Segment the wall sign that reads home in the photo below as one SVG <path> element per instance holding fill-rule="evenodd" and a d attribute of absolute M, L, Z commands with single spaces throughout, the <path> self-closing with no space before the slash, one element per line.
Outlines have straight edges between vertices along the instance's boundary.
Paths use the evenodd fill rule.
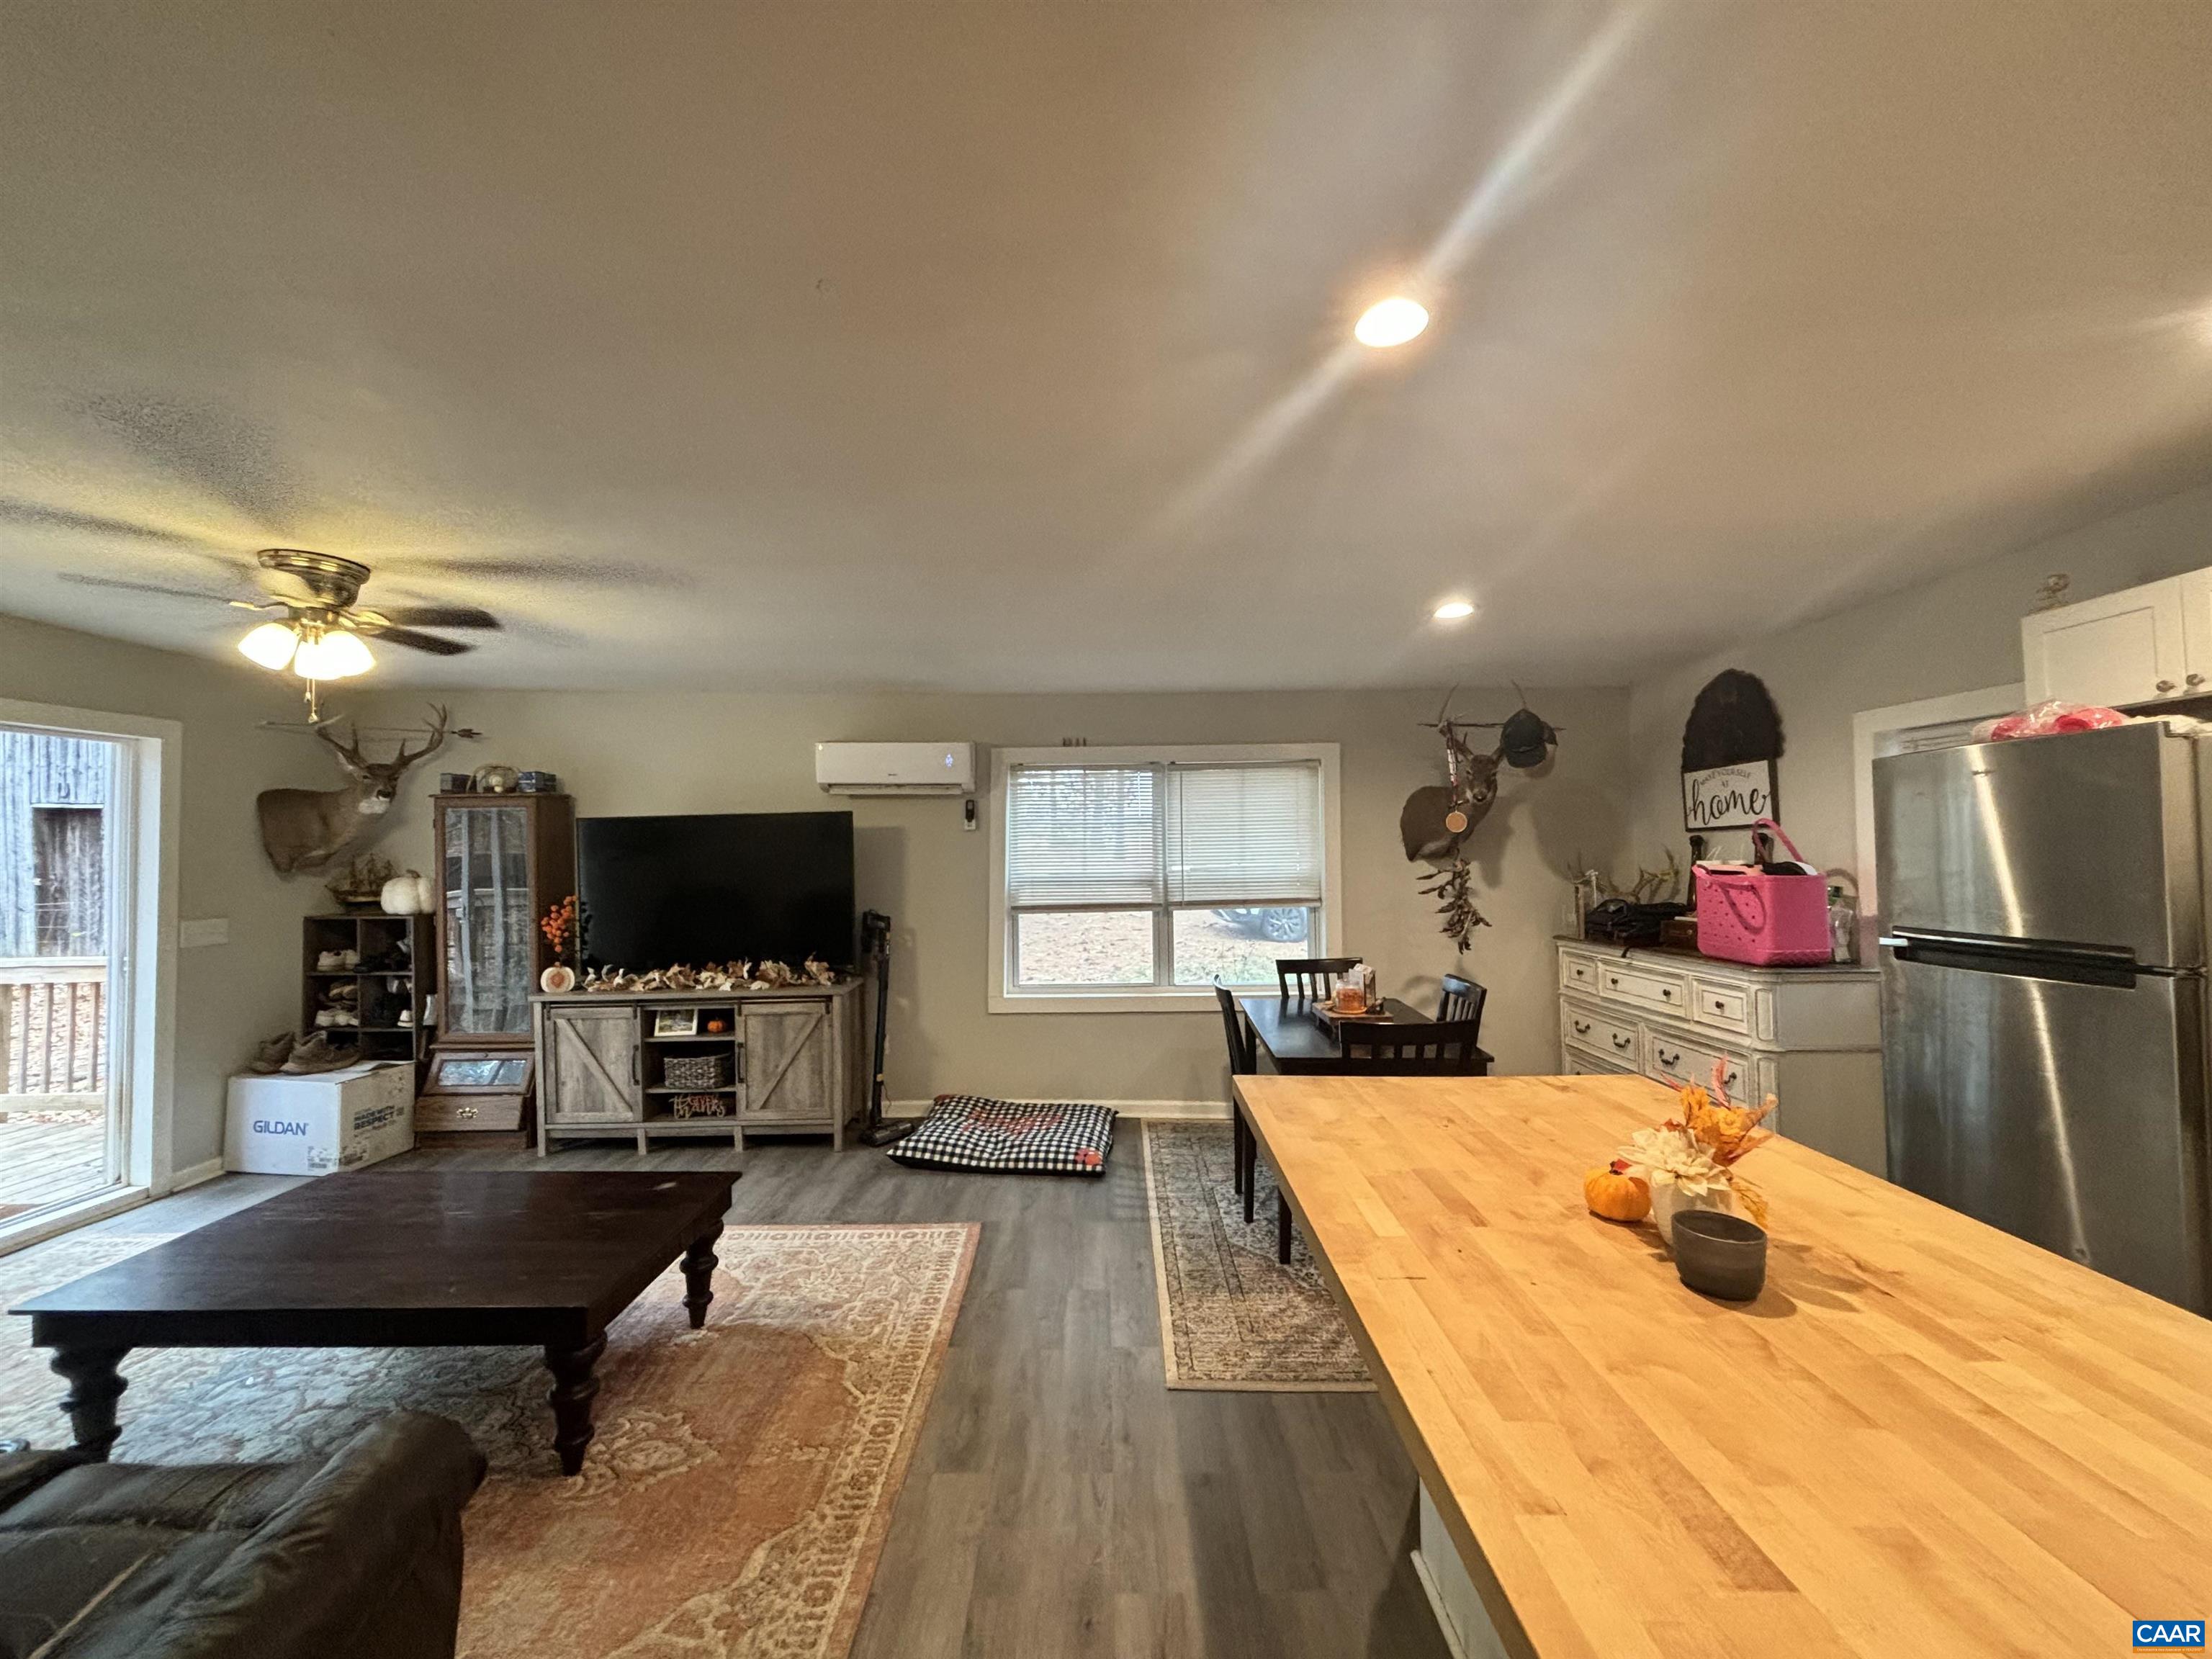
<path fill-rule="evenodd" d="M 1683 772 L 1682 779 L 1685 826 L 1692 833 L 1753 828 L 1759 819 L 1776 816 L 1776 766 L 1771 758 Z"/>

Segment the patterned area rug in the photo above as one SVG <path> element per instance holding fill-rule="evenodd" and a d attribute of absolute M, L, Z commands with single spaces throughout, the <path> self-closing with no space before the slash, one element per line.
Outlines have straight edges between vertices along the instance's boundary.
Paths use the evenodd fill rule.
<path fill-rule="evenodd" d="M 1144 1124 L 1146 1175 L 1168 1387 L 1212 1390 L 1363 1391 L 1372 1389 L 1364 1362 L 1302 1238 L 1295 1237 L 1289 1266 L 1277 1263 L 1275 1186 L 1263 1158 L 1259 1164 L 1253 1223 L 1244 1223 L 1242 1199 L 1233 1190 L 1233 1134 L 1229 1124 L 1148 1120 Z"/>
<path fill-rule="evenodd" d="M 466 1566 L 459 1650 L 465 1659 L 838 1659 L 848 1650 L 891 1511 L 963 1293 L 978 1230 L 971 1225 L 732 1227 L 723 1235 L 707 1328 L 689 1330 L 680 1274 L 672 1269 L 610 1328 L 595 1413 L 598 1432 L 579 1477 L 562 1479 L 551 1449 L 547 1376 L 534 1349 L 138 1351 L 126 1359 L 117 1460 L 157 1462 L 301 1458 L 327 1453 L 374 1414 L 404 1405 L 456 1418 L 488 1455 L 492 1471 L 465 1515 Z M 27 1343 L 27 1320 L 0 1320 L 0 1432 L 61 1445 L 70 1436 L 56 1402 L 64 1388 Z M 61 1240 L 0 1260 L 0 1308 L 161 1242 L 139 1237 Z"/>

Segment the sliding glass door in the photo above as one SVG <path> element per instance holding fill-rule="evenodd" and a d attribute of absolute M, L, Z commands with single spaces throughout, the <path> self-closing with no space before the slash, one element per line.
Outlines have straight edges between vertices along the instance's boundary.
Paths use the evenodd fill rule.
<path fill-rule="evenodd" d="M 128 1018 L 110 1013 L 131 981 L 127 952 L 132 931 L 118 911 L 118 896 L 131 890 L 132 751 L 116 739 L 0 725 L 0 1231 L 50 1208 L 97 1195 L 123 1182 L 129 1164 L 127 1091 L 118 1087 L 116 1046 Z"/>

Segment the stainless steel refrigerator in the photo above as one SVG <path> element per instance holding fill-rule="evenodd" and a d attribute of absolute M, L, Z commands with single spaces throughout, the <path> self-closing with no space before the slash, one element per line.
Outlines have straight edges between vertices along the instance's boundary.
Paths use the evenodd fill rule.
<path fill-rule="evenodd" d="M 1904 1186 L 2167 1300 L 2212 1314 L 2212 1194 L 2208 1194 L 2206 1010 L 2207 833 L 2212 833 L 2212 745 L 2154 722 L 2098 731 L 1899 755 L 1875 762 L 1887 1144 L 1891 1177 Z"/>

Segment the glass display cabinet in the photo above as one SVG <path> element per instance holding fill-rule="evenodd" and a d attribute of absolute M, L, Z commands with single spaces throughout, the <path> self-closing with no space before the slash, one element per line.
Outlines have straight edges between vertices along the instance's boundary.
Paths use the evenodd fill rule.
<path fill-rule="evenodd" d="M 574 799 L 566 794 L 441 794 L 435 798 L 436 864 L 441 890 L 437 919 L 441 996 L 440 1048 L 530 1048 L 532 1041 L 531 1002 L 541 973 L 554 959 L 538 923 L 551 908 L 576 891 Z"/>
<path fill-rule="evenodd" d="M 419 1135 L 527 1132 L 533 1091 L 532 997 L 553 957 L 538 923 L 550 908 L 577 890 L 573 798 L 564 794 L 439 794 L 434 799 L 434 861 L 441 891 L 436 919 L 441 1018 L 429 1078 L 416 1104 L 416 1127 Z"/>

